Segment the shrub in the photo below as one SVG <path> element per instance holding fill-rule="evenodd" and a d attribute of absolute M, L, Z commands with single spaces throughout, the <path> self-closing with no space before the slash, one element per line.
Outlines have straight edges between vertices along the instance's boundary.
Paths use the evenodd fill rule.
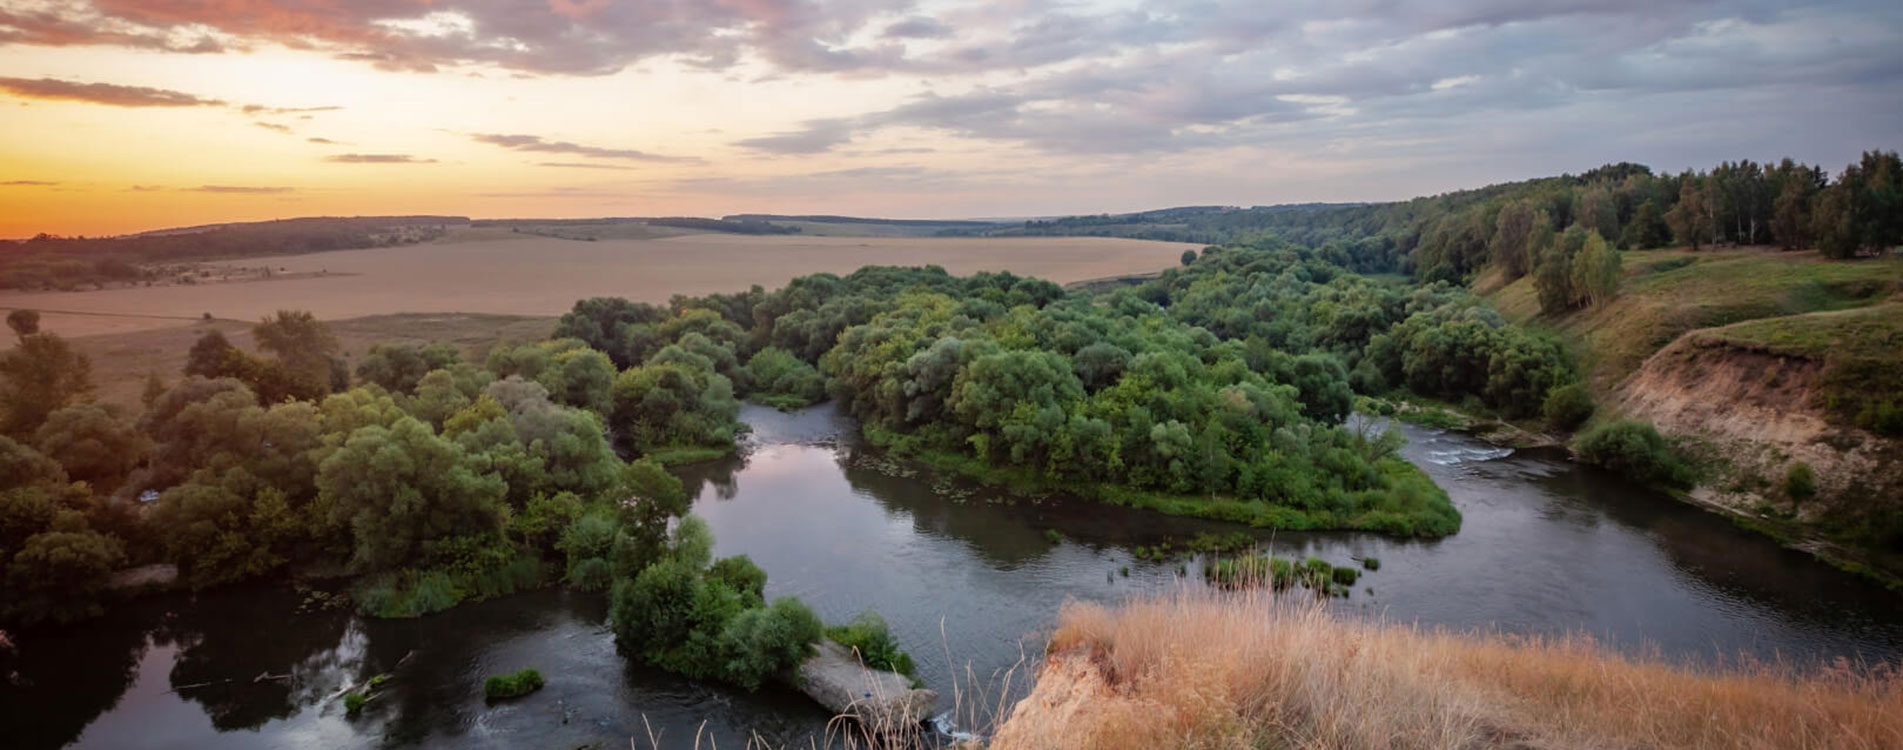
<path fill-rule="evenodd" d="M 862 661 L 868 668 L 893 672 L 915 678 L 915 668 L 912 658 L 900 648 L 890 634 L 887 623 L 875 612 L 867 611 L 858 615 L 850 624 L 827 628 L 826 636 L 837 643 L 857 651 Z"/>
<path fill-rule="evenodd" d="M 1347 566 L 1334 567 L 1331 572 L 1332 581 L 1343 586 L 1352 586 L 1358 579 L 1360 571 L 1355 568 Z"/>
<path fill-rule="evenodd" d="M 755 564 L 745 554 L 720 559 L 714 562 L 707 575 L 708 580 L 721 582 L 733 591 L 749 599 L 752 607 L 764 604 L 764 587 L 768 578 L 766 573 Z"/>
<path fill-rule="evenodd" d="M 1378 571 L 1381 566 L 1381 561 L 1376 557 L 1370 556 L 1362 559 L 1362 566 L 1369 571 Z"/>
<path fill-rule="evenodd" d="M 345 695 L 344 702 L 347 716 L 353 717 L 359 714 L 367 701 L 366 695 L 361 692 L 350 692 Z"/>
<path fill-rule="evenodd" d="M 511 674 L 489 676 L 484 683 L 485 696 L 490 700 L 513 698 L 523 696 L 541 689 L 545 683 L 538 670 L 530 667 Z"/>
<path fill-rule="evenodd" d="M 1650 424 L 1629 420 L 1619 420 L 1592 430 L 1577 440 L 1576 450 L 1581 460 L 1607 469 L 1641 482 L 1672 488 L 1690 488 L 1696 481 L 1691 469 L 1677 454 L 1673 447 Z"/>
<path fill-rule="evenodd" d="M 799 598 L 780 597 L 767 607 L 748 609 L 730 619 L 719 636 L 719 651 L 726 659 L 721 675 L 727 681 L 754 690 L 767 678 L 794 668 L 810 653 L 811 646 L 822 636 L 824 629 L 816 615 Z"/>
<path fill-rule="evenodd" d="M 613 583 L 612 566 L 605 557 L 591 557 L 570 565 L 565 581 L 570 587 L 585 591 L 602 591 L 609 588 Z"/>
<path fill-rule="evenodd" d="M 1591 397 L 1583 383 L 1575 383 L 1552 389 L 1543 403 L 1543 413 L 1548 424 L 1555 429 L 1570 431 L 1585 423 L 1593 414 L 1596 408 Z"/>
<path fill-rule="evenodd" d="M 1816 495 L 1815 474 L 1807 463 L 1800 461 L 1793 464 L 1786 473 L 1783 485 L 1784 493 L 1794 502 L 1802 502 L 1810 499 Z"/>

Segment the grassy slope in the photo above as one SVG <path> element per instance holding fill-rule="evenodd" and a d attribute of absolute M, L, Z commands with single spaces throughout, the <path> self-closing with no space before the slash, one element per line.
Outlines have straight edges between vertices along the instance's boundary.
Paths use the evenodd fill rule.
<path fill-rule="evenodd" d="M 73 345 L 92 360 L 94 380 L 100 400 L 137 411 L 147 372 L 157 372 L 168 384 L 178 381 L 189 350 L 201 332 L 214 329 L 223 331 L 236 346 L 255 351 L 248 321 L 217 320 L 165 329 L 72 338 Z M 376 343 L 448 341 L 461 345 L 467 357 L 479 354 L 498 341 L 532 341 L 546 338 L 555 326 L 552 318 L 471 314 L 401 314 L 326 321 L 338 338 L 343 353 L 353 361 Z"/>
<path fill-rule="evenodd" d="M 1903 682 L 1891 669 L 1862 669 L 1846 664 L 1810 667 L 1747 661 L 1722 669 L 1692 669 L 1655 657 L 1623 657 L 1582 636 L 1549 637 L 1451 633 L 1365 620 L 1262 594 L 1227 596 L 1185 591 L 1110 607 L 1086 602 L 1065 605 L 1034 692 L 1015 707 L 988 745 L 995 750 L 1158 748 L 1864 748 L 1903 746 Z"/>
<path fill-rule="evenodd" d="M 1510 319 L 1551 327 L 1573 342 L 1589 368 L 1593 387 L 1603 393 L 1609 391 L 1654 353 L 1690 331 L 1755 320 L 1866 307 L 1903 291 L 1903 257 L 1853 262 L 1825 261 L 1813 252 L 1783 253 L 1754 249 L 1716 251 L 1630 251 L 1623 253 L 1626 275 L 1617 298 L 1602 307 L 1551 318 L 1539 317 L 1537 294 L 1530 277 L 1517 280 L 1490 294 L 1495 304 Z M 1824 337 L 1839 335 L 1833 328 L 1852 319 L 1822 318 L 1812 326 L 1812 334 Z"/>

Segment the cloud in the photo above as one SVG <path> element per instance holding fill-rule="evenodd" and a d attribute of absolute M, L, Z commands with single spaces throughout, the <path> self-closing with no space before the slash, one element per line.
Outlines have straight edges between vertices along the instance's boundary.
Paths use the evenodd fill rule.
<path fill-rule="evenodd" d="M 323 112 L 343 110 L 342 106 L 290 107 L 272 107 L 254 104 L 248 104 L 240 107 L 240 111 L 247 115 L 264 114 L 276 115 L 291 114 L 299 114 Z"/>
<path fill-rule="evenodd" d="M 405 154 L 369 154 L 347 153 L 324 157 L 323 161 L 335 163 L 368 164 L 416 164 L 437 163 L 435 159 L 420 158 Z"/>
<path fill-rule="evenodd" d="M 48 78 L 33 79 L 4 77 L 0 79 L 0 90 L 21 98 L 64 101 L 76 101 L 123 107 L 181 107 L 222 106 L 226 103 L 220 100 L 203 98 L 183 92 L 156 88 L 99 83 L 85 83 Z"/>
<path fill-rule="evenodd" d="M 320 137 L 307 137 L 307 142 L 315 144 L 332 145 L 345 145 L 340 142 L 326 138 Z"/>
<path fill-rule="evenodd" d="M 539 136 L 516 134 L 470 134 L 471 138 L 478 142 L 524 152 L 568 154 L 596 158 L 665 163 L 693 163 L 701 161 L 695 158 L 654 154 L 637 150 L 609 148 L 583 145 L 564 141 L 550 141 Z"/>
<path fill-rule="evenodd" d="M 281 124 L 265 122 L 260 121 L 252 123 L 258 127 L 288 134 L 293 133 L 292 129 L 288 126 Z"/>
<path fill-rule="evenodd" d="M 798 130 L 745 139 L 735 142 L 736 146 L 778 154 L 807 154 L 823 152 L 851 141 L 856 123 L 848 118 L 809 120 Z"/>
<path fill-rule="evenodd" d="M 272 194 L 283 194 L 295 192 L 295 188 L 278 186 L 239 186 L 217 185 L 203 185 L 201 186 L 181 189 L 187 192 L 196 192 L 222 194 L 253 194 L 257 195 Z"/>
<path fill-rule="evenodd" d="M 0 181 L 0 186 L 54 186 L 62 184 L 56 181 L 26 180 L 10 180 L 8 181 Z"/>
<path fill-rule="evenodd" d="M 941 39 L 953 35 L 953 28 L 937 20 L 927 17 L 915 16 L 887 25 L 880 36 L 890 39 Z"/>
<path fill-rule="evenodd" d="M 535 166 L 558 168 L 574 168 L 608 170 L 635 170 L 635 167 L 621 165 L 573 162 L 536 162 Z"/>

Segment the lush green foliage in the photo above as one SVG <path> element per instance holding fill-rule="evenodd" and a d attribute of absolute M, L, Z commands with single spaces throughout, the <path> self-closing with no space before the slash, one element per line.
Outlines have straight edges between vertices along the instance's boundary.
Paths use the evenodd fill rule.
<path fill-rule="evenodd" d="M 761 597 L 765 576 L 745 558 L 710 561 L 712 538 L 696 517 L 689 516 L 676 528 L 660 559 L 615 582 L 609 612 L 618 648 L 632 659 L 698 679 L 715 679 L 754 689 L 771 677 L 785 673 L 803 660 L 823 632 L 818 618 L 797 598 L 781 597 L 768 604 Z"/>
<path fill-rule="evenodd" d="M 1688 488 L 1695 482 L 1695 475 L 1673 446 L 1660 435 L 1651 424 L 1630 420 L 1618 420 L 1596 428 L 1577 439 L 1575 449 L 1580 459 L 1626 476 L 1640 482 L 1674 488 Z"/>
<path fill-rule="evenodd" d="M 857 616 L 848 624 L 826 628 L 825 634 L 828 638 L 854 651 L 865 666 L 872 669 L 893 672 L 910 677 L 915 677 L 915 666 L 910 655 L 903 650 L 892 636 L 886 621 L 875 612 L 867 611 Z"/>
<path fill-rule="evenodd" d="M 484 680 L 484 691 L 486 698 L 492 700 L 518 697 L 537 691 L 546 685 L 544 679 L 537 669 L 527 668 L 513 673 L 502 675 L 491 675 Z"/>
<path fill-rule="evenodd" d="M 1555 388 L 1550 391 L 1542 408 L 1543 414 L 1549 426 L 1561 430 L 1574 430 L 1591 418 L 1596 409 L 1590 394 L 1583 383 L 1573 383 Z"/>

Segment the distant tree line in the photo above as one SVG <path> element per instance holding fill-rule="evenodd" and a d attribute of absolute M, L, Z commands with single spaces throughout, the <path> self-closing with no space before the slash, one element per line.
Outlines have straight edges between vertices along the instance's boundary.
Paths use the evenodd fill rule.
<path fill-rule="evenodd" d="M 61 237 L 43 234 L 22 242 L 0 242 L 0 288 L 31 289 L 58 289 L 98 283 L 134 281 L 151 278 L 146 265 L 365 248 L 425 240 L 440 235 L 440 227 L 469 222 L 461 217 L 410 216 L 404 217 L 312 218 L 230 225 L 109 238 Z"/>

